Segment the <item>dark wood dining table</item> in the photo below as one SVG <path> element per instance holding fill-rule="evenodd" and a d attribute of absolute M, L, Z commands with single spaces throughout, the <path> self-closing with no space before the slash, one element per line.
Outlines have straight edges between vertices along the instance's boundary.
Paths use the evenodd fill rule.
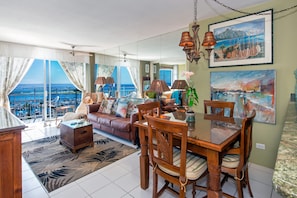
<path fill-rule="evenodd" d="M 207 196 L 212 198 L 217 197 L 222 197 L 222 193 L 220 180 L 222 157 L 227 150 L 236 142 L 239 137 L 241 129 L 241 119 L 238 119 L 214 116 L 200 113 L 195 113 L 195 122 L 188 125 L 188 130 L 187 149 L 195 153 L 205 157 L 207 161 L 209 174 L 208 173 L 207 192 Z M 136 121 L 134 125 L 139 128 L 139 136 L 141 148 L 140 163 L 140 185 L 142 189 L 147 189 L 149 185 L 149 167 L 148 144 L 147 130 L 148 126 L 145 120 Z M 186 117 L 184 112 L 176 112 L 165 114 L 164 118 L 174 121 L 186 122 Z M 178 142 L 179 137 L 176 137 L 176 141 Z"/>

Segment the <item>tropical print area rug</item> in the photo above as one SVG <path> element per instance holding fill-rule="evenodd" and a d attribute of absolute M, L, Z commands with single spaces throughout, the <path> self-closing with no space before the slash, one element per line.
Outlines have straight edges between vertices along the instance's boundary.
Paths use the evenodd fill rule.
<path fill-rule="evenodd" d="M 59 144 L 60 136 L 54 136 L 22 144 L 22 153 L 24 158 L 28 163 L 35 174 L 48 191 L 50 192 L 65 185 L 114 162 L 136 151 L 136 149 L 112 140 L 98 134 L 94 133 L 94 147 L 87 147 L 77 150 L 76 154 L 72 153 L 69 149 L 64 146 Z"/>

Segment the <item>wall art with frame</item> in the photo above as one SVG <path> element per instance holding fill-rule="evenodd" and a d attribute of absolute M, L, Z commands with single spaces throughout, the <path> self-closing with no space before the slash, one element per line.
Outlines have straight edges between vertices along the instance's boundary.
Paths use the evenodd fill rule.
<path fill-rule="evenodd" d="M 248 111 L 256 110 L 256 114 L 255 121 L 265 123 L 272 124 L 276 124 L 276 113 L 275 109 L 276 105 L 275 101 L 276 97 L 276 88 L 275 90 L 276 82 L 276 70 L 253 70 L 251 71 L 230 71 L 210 72 L 211 99 L 213 100 L 228 101 L 235 102 L 234 117 L 242 117 L 246 115 Z"/>
<path fill-rule="evenodd" d="M 250 65 L 263 64 L 273 64 L 273 53 L 272 30 L 273 9 L 270 10 L 264 11 L 250 15 L 229 20 L 209 25 L 209 31 L 213 32 L 217 42 L 211 54 L 209 64 L 209 68 L 219 67 L 236 66 Z"/>

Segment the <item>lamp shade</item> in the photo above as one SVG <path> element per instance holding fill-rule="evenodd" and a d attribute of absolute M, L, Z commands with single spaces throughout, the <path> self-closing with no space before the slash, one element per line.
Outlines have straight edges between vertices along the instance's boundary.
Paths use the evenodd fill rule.
<path fill-rule="evenodd" d="M 186 32 L 182 32 L 181 40 L 180 41 L 179 46 L 186 47 L 186 46 L 188 47 L 192 47 L 194 44 L 192 37 L 191 37 L 189 32 L 187 30 Z"/>
<path fill-rule="evenodd" d="M 166 91 L 170 91 L 169 87 L 168 86 L 165 81 L 161 80 L 153 80 L 153 81 L 148 91 L 153 91 L 160 94 L 161 93 L 165 92 Z"/>
<path fill-rule="evenodd" d="M 113 84 L 114 83 L 114 79 L 111 77 L 107 77 L 106 80 L 106 84 Z"/>
<path fill-rule="evenodd" d="M 175 80 L 171 88 L 172 89 L 177 89 L 181 90 L 182 89 L 186 89 L 188 86 L 187 82 L 184 80 Z"/>
<path fill-rule="evenodd" d="M 94 84 L 98 85 L 102 85 L 106 84 L 106 80 L 105 77 L 97 77 L 97 78 Z"/>
<path fill-rule="evenodd" d="M 215 40 L 213 32 L 206 32 L 205 35 L 202 45 L 202 46 L 206 47 L 210 47 L 215 45 L 216 44 L 216 40 Z"/>

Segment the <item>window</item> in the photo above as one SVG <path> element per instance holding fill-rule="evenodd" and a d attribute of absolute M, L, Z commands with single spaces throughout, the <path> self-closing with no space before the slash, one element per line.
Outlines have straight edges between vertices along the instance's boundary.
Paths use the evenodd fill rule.
<path fill-rule="evenodd" d="M 136 90 L 131 78 L 130 74 L 126 66 L 115 66 L 111 76 L 114 80 L 115 83 L 113 85 L 109 85 L 107 84 L 103 87 L 103 91 L 108 97 L 110 92 L 111 97 L 116 97 L 116 91 L 119 92 L 119 96 L 121 97 L 126 96 L 134 92 L 136 92 Z M 97 67 L 100 67 L 100 65 L 98 66 L 97 64 Z"/>
<path fill-rule="evenodd" d="M 159 72 L 159 78 L 160 80 L 164 80 L 167 84 L 169 86 L 173 85 L 172 84 L 172 73 L 173 75 L 172 69 L 160 69 Z"/>
<path fill-rule="evenodd" d="M 44 112 L 47 112 L 47 117 L 51 117 L 53 116 L 48 104 L 59 106 L 72 105 L 76 107 L 80 104 L 81 96 L 81 92 L 71 83 L 58 61 L 47 61 L 43 60 L 35 59 L 30 68 L 28 72 L 24 77 L 17 87 L 9 94 L 10 104 L 14 114 L 20 118 L 33 118 L 42 117 Z"/>

